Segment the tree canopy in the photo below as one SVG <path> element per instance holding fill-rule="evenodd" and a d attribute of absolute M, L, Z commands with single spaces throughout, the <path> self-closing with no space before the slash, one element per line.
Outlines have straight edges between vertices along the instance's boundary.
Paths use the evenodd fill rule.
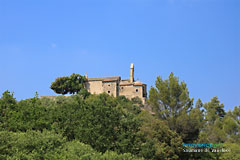
<path fill-rule="evenodd" d="M 199 98 L 193 106 L 193 98 L 189 98 L 189 94 L 185 81 L 179 82 L 179 78 L 170 73 L 168 79 L 164 80 L 161 77 L 157 77 L 155 87 L 151 87 L 148 102 L 148 107 L 145 107 L 136 97 L 130 100 L 123 96 L 114 97 L 105 93 L 101 94 L 90 94 L 84 87 L 85 78 L 75 73 L 69 77 L 62 77 L 57 79 L 52 84 L 59 93 L 63 94 L 70 93 L 75 94 L 67 97 L 61 95 L 54 98 L 38 98 L 38 93 L 32 98 L 18 101 L 14 98 L 14 94 L 6 90 L 0 99 L 0 159 L 6 160 L 9 159 L 53 159 L 74 160 L 78 159 L 121 160 L 129 160 L 145 159 L 156 160 L 181 159 L 185 160 L 206 159 L 238 160 L 240 157 L 240 106 L 236 106 L 232 111 L 225 112 L 223 103 L 221 103 L 218 97 L 214 97 L 208 102 L 203 103 Z M 230 150 L 230 152 L 224 153 L 204 152 L 200 154 L 192 152 L 184 152 L 183 143 L 188 144 L 224 144 L 224 149 Z M 148 111 L 150 105 L 151 112 Z"/>
<path fill-rule="evenodd" d="M 164 119 L 172 118 L 179 115 L 182 110 L 188 111 L 191 106 L 192 106 L 193 100 L 194 99 L 190 99 L 189 94 L 186 83 L 183 81 L 179 83 L 179 78 L 175 77 L 173 73 L 171 73 L 168 79 L 164 80 L 159 76 L 158 76 L 156 81 L 155 84 L 155 88 L 151 86 L 149 93 L 149 103 L 153 108 L 153 109 L 157 114 L 159 118 Z"/>
<path fill-rule="evenodd" d="M 50 87 L 53 91 L 59 94 L 68 94 L 66 93 L 73 94 L 78 93 L 79 91 L 85 87 L 85 83 L 87 80 L 85 76 L 81 76 L 80 74 L 76 74 L 74 73 L 68 77 L 64 76 L 64 77 L 55 78 L 57 79 L 53 82 L 52 83 Z"/>

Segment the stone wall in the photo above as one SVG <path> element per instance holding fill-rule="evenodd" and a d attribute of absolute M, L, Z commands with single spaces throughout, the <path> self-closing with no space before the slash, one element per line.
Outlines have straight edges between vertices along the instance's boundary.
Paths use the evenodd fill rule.
<path fill-rule="evenodd" d="M 90 81 L 86 83 L 86 88 L 90 93 L 95 94 L 99 94 L 104 92 L 110 95 L 113 95 L 115 97 L 119 95 L 118 92 L 118 82 L 116 81 Z"/>
<path fill-rule="evenodd" d="M 131 99 L 135 97 L 140 97 L 138 98 L 142 99 L 143 103 L 145 103 L 145 98 L 143 96 L 143 86 L 137 85 L 139 86 L 131 85 L 121 85 L 119 89 L 119 96 L 126 96 L 126 98 Z"/>
<path fill-rule="evenodd" d="M 93 94 L 98 94 L 103 93 L 103 86 L 102 81 L 90 81 L 86 83 L 86 88 L 88 91 L 89 92 Z"/>
<path fill-rule="evenodd" d="M 109 81 L 111 82 L 103 82 L 103 92 L 105 92 L 109 94 L 109 95 L 113 95 L 114 97 L 118 96 L 117 89 L 118 91 L 117 86 L 118 86 L 117 83 L 118 85 L 117 81 L 112 81 L 114 82 Z"/>

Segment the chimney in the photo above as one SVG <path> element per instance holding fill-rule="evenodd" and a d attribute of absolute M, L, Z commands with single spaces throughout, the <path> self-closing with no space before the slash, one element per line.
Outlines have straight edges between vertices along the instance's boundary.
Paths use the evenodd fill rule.
<path fill-rule="evenodd" d="M 130 82 L 133 83 L 134 81 L 134 65 L 135 64 L 131 63 L 130 70 Z"/>

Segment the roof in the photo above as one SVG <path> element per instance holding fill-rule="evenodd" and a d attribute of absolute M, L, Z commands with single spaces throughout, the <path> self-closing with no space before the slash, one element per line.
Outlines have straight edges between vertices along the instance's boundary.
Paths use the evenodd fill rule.
<path fill-rule="evenodd" d="M 101 81 L 105 82 L 114 81 L 120 81 L 120 84 L 118 84 L 122 86 L 125 85 L 129 85 L 140 86 L 147 85 L 139 81 L 132 82 L 134 83 L 129 82 L 129 80 L 121 80 L 121 77 L 119 76 L 114 76 L 112 77 L 102 77 L 92 78 L 88 78 L 88 81 Z"/>
<path fill-rule="evenodd" d="M 121 77 L 119 76 L 114 76 L 112 77 L 102 77 L 92 78 L 88 78 L 88 81 L 116 81 L 121 80 Z"/>
<path fill-rule="evenodd" d="M 136 81 L 132 83 L 128 81 L 121 81 L 119 85 L 123 86 L 124 85 L 131 85 L 138 86 L 147 85 L 139 81 Z"/>

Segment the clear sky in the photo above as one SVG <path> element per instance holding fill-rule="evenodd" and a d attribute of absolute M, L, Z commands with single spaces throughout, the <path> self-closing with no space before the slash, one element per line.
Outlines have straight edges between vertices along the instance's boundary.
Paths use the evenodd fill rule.
<path fill-rule="evenodd" d="M 218 96 L 220 102 L 225 104 L 225 110 L 231 109 L 235 106 L 240 104 L 240 0 L 234 0 L 33 0 L 0 0 L 0 94 L 7 90 L 14 92 L 17 100 L 33 97 L 36 91 L 41 95 L 56 95 L 49 87 L 56 77 L 65 76 L 75 73 L 83 75 L 87 72 L 89 77 L 114 76 L 120 76 L 124 79 L 129 78 L 130 63 L 135 63 L 135 77 L 148 85 L 148 89 L 154 84 L 157 76 L 161 75 L 165 80 L 171 72 L 186 82 L 191 96 L 196 100 L 200 97 L 203 102 L 208 102 L 214 96 Z"/>

